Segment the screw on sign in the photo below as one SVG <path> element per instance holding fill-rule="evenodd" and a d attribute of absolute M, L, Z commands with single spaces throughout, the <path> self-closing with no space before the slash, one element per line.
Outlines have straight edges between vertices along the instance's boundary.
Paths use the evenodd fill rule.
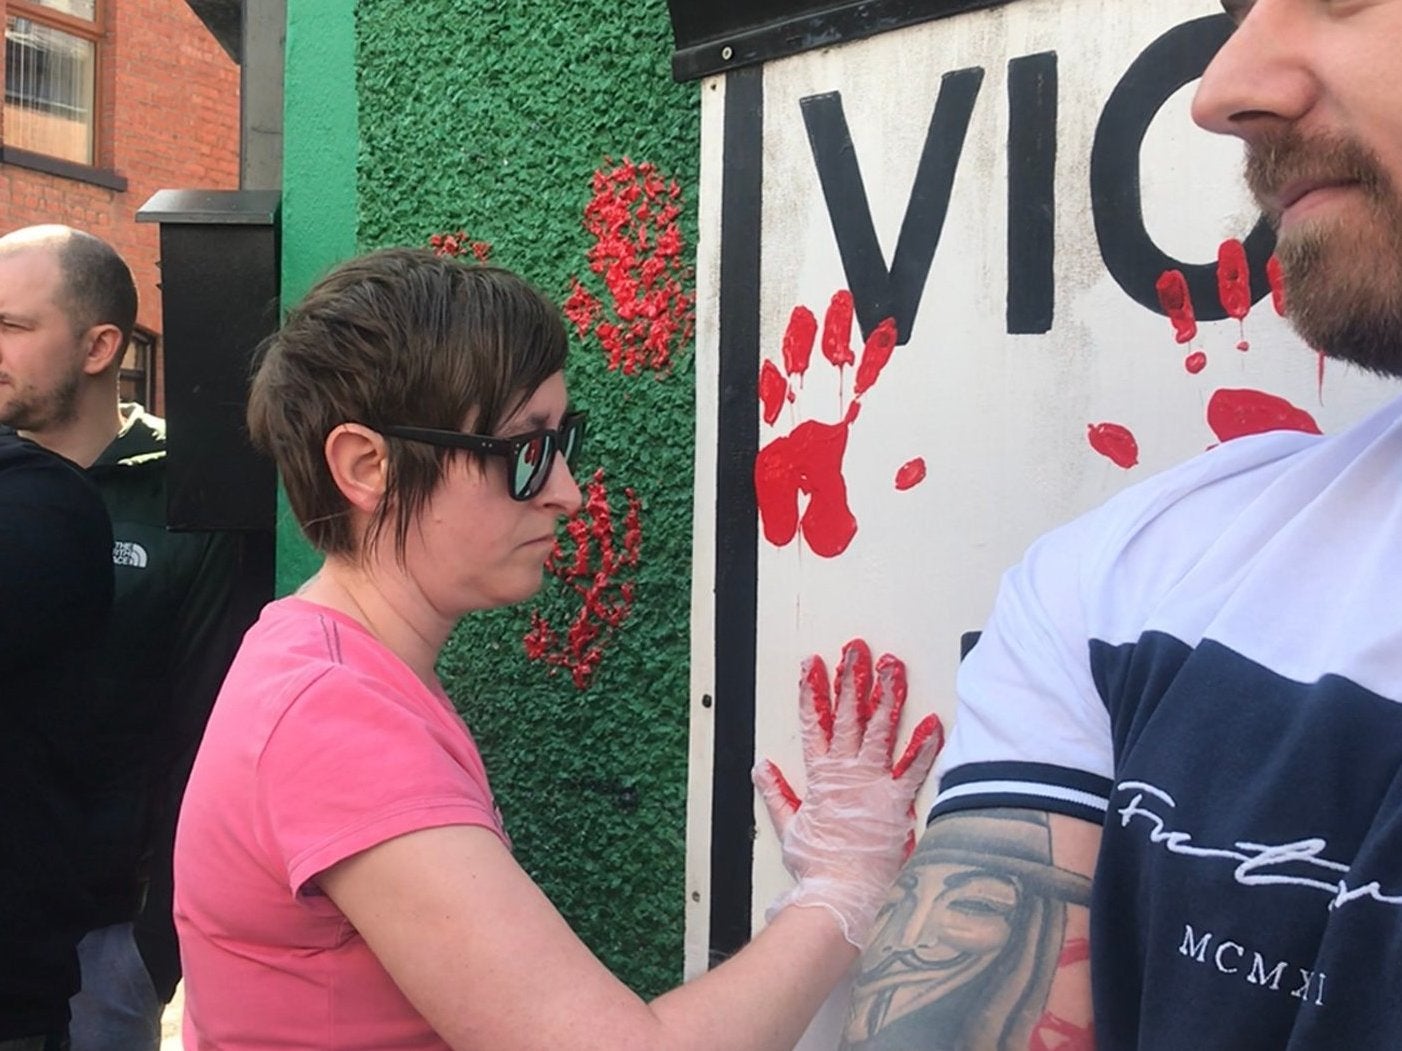
<path fill-rule="evenodd" d="M 531 612 L 531 626 L 523 640 L 527 659 L 542 661 L 553 668 L 567 669 L 576 687 L 584 690 L 602 662 L 605 647 L 630 614 L 635 600 L 634 577 L 638 568 L 641 540 L 640 502 L 632 488 L 625 489 L 628 508 L 623 518 L 621 540 L 615 537 L 615 522 L 600 467 L 587 485 L 582 509 L 564 524 L 566 539 L 571 548 L 569 555 L 559 539 L 547 560 L 545 568 L 579 598 L 580 605 L 562 636 L 537 609 Z"/>
<path fill-rule="evenodd" d="M 692 272 L 683 259 L 685 245 L 678 224 L 682 205 L 681 189 L 675 180 L 666 180 L 651 163 L 636 163 L 626 159 L 615 167 L 596 171 L 592 180 L 593 197 L 584 209 L 583 224 L 595 241 L 586 254 L 589 268 L 596 279 L 602 280 L 608 304 L 577 277 L 571 279 L 571 291 L 562 308 L 581 339 L 592 332 L 606 353 L 609 368 L 633 374 L 645 369 L 667 373 L 678 350 L 690 340 L 694 325 L 694 295 L 689 287 Z"/>
<path fill-rule="evenodd" d="M 833 557 L 845 551 L 859 528 L 847 501 L 844 461 L 849 432 L 860 411 L 860 397 L 876 384 L 897 343 L 895 320 L 888 318 L 879 323 L 864 343 L 859 361 L 851 346 L 854 302 L 849 291 L 841 290 L 833 295 L 826 312 L 820 341 L 815 315 L 801 304 L 793 309 L 782 344 L 783 372 L 768 358 L 762 365 L 759 386 L 762 416 L 768 426 L 776 425 L 784 402 L 796 403 L 795 383 L 801 384 L 816 344 L 839 375 L 839 406 L 841 410 L 843 369 L 856 364 L 851 400 L 836 422 L 803 421 L 759 450 L 754 471 L 757 502 L 765 538 L 776 546 L 787 546 L 800 531 L 811 550 L 820 557 Z M 809 498 L 800 516 L 800 492 Z"/>

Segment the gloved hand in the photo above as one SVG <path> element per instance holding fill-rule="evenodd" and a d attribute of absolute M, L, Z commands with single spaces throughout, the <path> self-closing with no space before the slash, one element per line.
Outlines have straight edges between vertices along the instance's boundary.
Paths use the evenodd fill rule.
<path fill-rule="evenodd" d="M 800 708 L 807 795 L 801 801 L 777 766 L 766 759 L 757 764 L 752 774 L 780 838 L 783 862 L 798 883 L 769 907 L 767 920 L 788 905 L 825 907 L 835 915 L 848 942 L 861 949 L 901 865 L 914 847 L 914 799 L 943 744 L 943 727 L 932 713 L 917 725 L 901 758 L 893 764 L 895 738 L 906 696 L 905 667 L 899 659 L 885 653 L 877 663 L 875 685 L 870 650 L 861 639 L 846 644 L 831 699 L 826 666 L 816 654 L 803 662 L 800 684 Z"/>

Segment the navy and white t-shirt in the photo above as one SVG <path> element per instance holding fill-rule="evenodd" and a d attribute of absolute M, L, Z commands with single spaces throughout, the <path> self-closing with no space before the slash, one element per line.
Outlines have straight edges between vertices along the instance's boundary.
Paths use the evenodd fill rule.
<path fill-rule="evenodd" d="M 1105 829 L 1092 894 L 1092 966 L 1098 1051 L 1402 1049 L 1402 402 L 1401 398 L 1346 432 L 1326 438 L 1283 432 L 1238 439 L 1124 492 L 1097 510 L 1042 538 L 1004 579 L 990 623 L 959 671 L 959 715 L 941 762 L 940 793 L 931 816 L 984 807 L 1026 807 L 1085 818 Z"/>

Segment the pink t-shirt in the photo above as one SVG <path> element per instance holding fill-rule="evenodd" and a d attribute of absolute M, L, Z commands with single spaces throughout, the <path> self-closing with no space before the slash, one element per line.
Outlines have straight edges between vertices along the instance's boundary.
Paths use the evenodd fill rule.
<path fill-rule="evenodd" d="M 186 985 L 183 1041 L 186 1051 L 273 1051 L 320 1048 L 373 1051 L 448 1048 L 401 993 L 341 911 L 316 886 L 317 875 L 343 859 L 412 830 L 449 825 L 483 825 L 506 840 L 477 747 L 441 688 L 430 689 L 358 623 L 329 609 L 291 596 L 268 605 L 243 642 L 213 709 L 182 806 L 175 848 L 175 913 Z"/>

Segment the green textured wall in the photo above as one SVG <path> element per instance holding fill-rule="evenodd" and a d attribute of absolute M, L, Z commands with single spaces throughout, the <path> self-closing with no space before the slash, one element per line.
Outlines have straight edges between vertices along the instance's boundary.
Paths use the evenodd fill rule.
<path fill-rule="evenodd" d="M 670 375 L 608 371 L 598 342 L 575 340 L 568 375 L 573 401 L 592 415 L 587 468 L 603 466 L 616 519 L 623 519 L 625 485 L 642 498 L 642 542 L 635 605 L 586 690 L 524 657 L 529 609 L 495 611 L 466 621 L 444 654 L 441 671 L 482 749 L 519 858 L 589 945 L 637 991 L 655 995 L 680 981 L 682 961 L 694 377 L 689 343 Z M 594 173 L 608 157 L 651 162 L 683 187 L 686 255 L 693 258 L 700 118 L 696 88 L 670 80 L 671 35 L 664 1 L 543 0 L 527 5 L 506 0 L 359 0 L 355 21 L 359 137 L 357 242 L 361 248 L 424 243 L 432 232 L 462 230 L 493 245 L 492 261 L 519 271 L 559 301 L 569 293 L 571 275 L 584 275 L 590 238 L 580 223 Z M 557 625 L 580 603 L 549 576 L 539 604 Z"/>

